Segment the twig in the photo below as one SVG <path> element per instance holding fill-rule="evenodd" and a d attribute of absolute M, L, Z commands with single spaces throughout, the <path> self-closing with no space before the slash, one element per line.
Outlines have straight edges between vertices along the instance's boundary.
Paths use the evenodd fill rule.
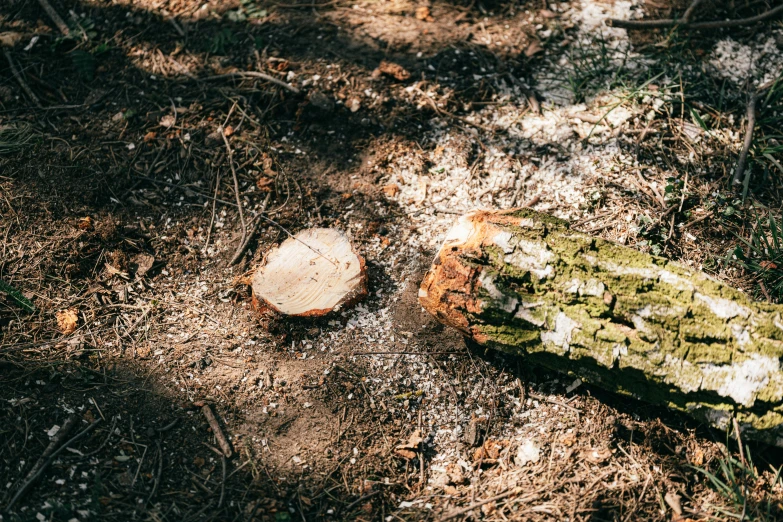
<path fill-rule="evenodd" d="M 348 514 L 353 507 L 362 502 L 380 493 L 381 491 L 377 490 L 370 493 L 360 497 L 345 507 L 341 509 L 342 513 Z"/>
<path fill-rule="evenodd" d="M 773 302 L 771 297 L 764 284 L 763 281 L 759 281 L 759 285 L 761 290 L 765 297 L 768 303 L 772 303 Z"/>
<path fill-rule="evenodd" d="M 536 97 L 534 92 L 524 84 L 511 73 L 506 73 L 513 83 L 517 85 L 527 99 L 528 104 L 530 108 L 535 114 L 540 115 L 541 113 L 541 108 L 539 103 Z"/>
<path fill-rule="evenodd" d="M 425 471 L 424 449 L 424 445 L 420 442 L 420 451 L 418 452 L 420 471 L 420 479 L 419 488 L 420 490 L 424 488 L 426 482 L 425 481 L 426 476 Z M 418 416 L 418 429 L 420 434 L 423 434 L 422 421 L 422 409 L 419 409 Z"/>
<path fill-rule="evenodd" d="M 156 443 L 158 451 L 158 466 L 154 480 L 153 487 L 151 492 L 147 499 L 146 504 L 148 504 L 152 500 L 156 493 L 161 480 L 163 465 L 163 454 L 159 439 Z"/>
<path fill-rule="evenodd" d="M 218 509 L 222 506 L 225 494 L 226 470 L 226 455 L 221 456 L 222 471 L 221 492 L 220 497 L 218 503 Z"/>
<path fill-rule="evenodd" d="M 649 29 L 675 27 L 680 29 L 695 30 L 707 30 L 712 29 L 737 27 L 767 20 L 783 13 L 783 5 L 774 8 L 755 16 L 746 18 L 729 20 L 719 20 L 703 22 L 689 22 L 685 18 L 679 19 L 637 20 L 624 20 L 612 19 L 605 21 L 609 27 L 613 27 L 629 29 Z"/>
<path fill-rule="evenodd" d="M 233 151 L 225 134 L 225 126 L 218 127 L 218 132 L 220 133 L 226 147 L 228 155 L 228 161 L 232 173 L 236 199 L 240 221 L 241 227 L 241 232 L 240 247 L 244 244 L 247 236 L 247 226 L 245 220 L 240 194 L 238 179 L 233 160 Z"/>
<path fill-rule="evenodd" d="M 51 452 L 47 459 L 42 463 L 35 473 L 30 476 L 20 488 L 5 508 L 6 512 L 10 511 L 15 504 L 30 488 L 39 478 L 56 457 L 66 448 L 88 433 L 102 421 L 99 419 L 89 425 L 55 450 Z"/>
<path fill-rule="evenodd" d="M 684 229 L 688 228 L 693 225 L 703 221 L 711 217 L 712 217 L 713 213 L 709 212 L 705 215 L 694 219 L 685 224 L 682 228 Z"/>
<path fill-rule="evenodd" d="M 497 129 L 490 127 L 471 121 L 464 117 L 457 115 L 445 110 L 438 107 L 434 100 L 428 96 L 420 90 L 418 91 L 423 95 L 425 99 L 432 107 L 436 113 L 442 116 L 446 116 L 457 120 L 482 130 L 489 132 L 494 133 Z"/>
<path fill-rule="evenodd" d="M 229 265 L 233 265 L 237 263 L 242 256 L 253 236 L 255 235 L 262 220 L 257 217 L 250 232 L 246 234 L 246 236 L 243 242 L 241 242 L 230 261 L 229 260 Z M 271 191 L 266 197 L 258 214 L 260 214 L 266 211 L 271 195 Z"/>
<path fill-rule="evenodd" d="M 197 79 L 205 81 L 237 77 L 244 78 L 256 78 L 265 80 L 269 82 L 287 89 L 292 92 L 297 94 L 301 92 L 299 89 L 293 86 L 270 75 L 264 73 L 252 71 L 239 71 L 241 72 L 236 72 L 211 76 Z"/>
<path fill-rule="evenodd" d="M 753 94 L 750 99 L 747 106 L 747 120 L 745 136 L 743 146 L 741 150 L 737 165 L 733 179 L 732 184 L 735 189 L 743 185 L 743 174 L 745 170 L 747 157 L 752 141 L 755 124 L 755 112 L 756 106 L 759 96 L 758 94 Z"/>
<path fill-rule="evenodd" d="M 682 19 L 684 23 L 689 23 L 696 8 L 701 4 L 702 0 L 694 0 L 691 4 L 686 10 L 684 14 Z"/>
<path fill-rule="evenodd" d="M 743 466 L 747 467 L 746 457 L 741 436 L 741 431 L 740 426 L 736 417 L 732 417 L 732 421 L 733 427 L 738 444 L 739 450 L 740 460 Z"/>
<path fill-rule="evenodd" d="M 578 413 L 581 413 L 581 410 L 570 405 L 564 402 L 542 395 L 535 393 L 531 392 L 527 394 L 533 399 L 543 401 L 563 407 L 571 410 Z"/>
<path fill-rule="evenodd" d="M 300 8 L 316 8 L 325 7 L 336 4 L 340 0 L 332 0 L 327 2 L 321 3 L 307 3 L 299 4 L 295 3 L 289 4 L 284 3 L 272 2 L 276 7 L 293 9 Z"/>
<path fill-rule="evenodd" d="M 12 74 L 17 81 L 20 85 L 23 90 L 34 103 L 37 107 L 42 108 L 42 106 L 39 99 L 27 84 L 16 67 L 12 59 L 10 52 L 7 48 L 3 48 L 3 52 L 9 64 Z"/>
<path fill-rule="evenodd" d="M 205 404 L 202 408 L 202 411 L 206 418 L 225 457 L 231 457 L 232 451 L 230 444 L 223 433 L 218 422 L 209 405 Z"/>
<path fill-rule="evenodd" d="M 49 17 L 55 24 L 61 32 L 63 36 L 68 37 L 70 34 L 70 29 L 54 8 L 51 6 L 47 0 L 38 0 L 39 3 Z"/>
<path fill-rule="evenodd" d="M 145 176 L 137 175 L 136 178 L 144 180 L 149 181 L 155 184 L 160 184 L 174 188 L 185 191 L 189 191 L 199 196 L 212 201 L 218 203 L 231 206 L 236 206 L 236 203 L 220 199 L 209 195 L 199 191 L 193 190 L 192 188 L 179 185 L 173 183 L 155 179 Z"/>
<path fill-rule="evenodd" d="M 446 521 L 460 516 L 484 505 L 495 501 L 503 499 L 518 493 L 522 492 L 523 488 L 516 487 L 498 495 L 481 501 L 475 502 L 470 505 L 460 509 L 453 511 L 442 518 L 441 521 Z M 518 499 L 521 501 L 526 501 L 531 500 L 537 497 L 539 493 L 532 493 Z"/>
<path fill-rule="evenodd" d="M 99 446 L 99 447 L 92 451 L 83 455 L 81 458 L 83 460 L 97 454 L 102 450 L 109 440 L 114 432 L 117 420 L 117 416 L 112 416 L 112 423 L 108 431 L 108 435 L 104 440 Z"/>
<path fill-rule="evenodd" d="M 206 254 L 210 240 L 214 222 L 216 209 L 217 197 L 219 191 L 219 187 L 221 174 L 221 169 L 217 169 L 215 191 L 215 195 L 212 199 L 213 203 L 212 208 L 211 218 L 205 242 L 202 251 Z"/>
<path fill-rule="evenodd" d="M 535 195 L 534 197 L 524 203 L 521 207 L 522 208 L 530 208 L 534 206 L 540 201 L 541 197 L 540 195 Z"/>

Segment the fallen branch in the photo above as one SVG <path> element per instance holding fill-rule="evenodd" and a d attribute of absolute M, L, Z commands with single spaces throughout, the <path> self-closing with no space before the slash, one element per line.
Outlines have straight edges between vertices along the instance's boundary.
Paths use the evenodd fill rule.
<path fill-rule="evenodd" d="M 685 16 L 681 19 L 637 20 L 627 20 L 611 19 L 606 21 L 606 26 L 628 29 L 650 29 L 676 27 L 680 29 L 693 30 L 703 30 L 738 27 L 764 21 L 775 17 L 783 13 L 783 5 L 774 8 L 755 16 L 746 18 L 729 20 L 720 20 L 701 22 L 691 22 L 686 20 Z"/>
<path fill-rule="evenodd" d="M 750 99 L 747 106 L 747 112 L 746 117 L 747 121 L 744 142 L 739 157 L 732 184 L 735 189 L 744 186 L 743 174 L 745 170 L 747 157 L 752 141 L 755 124 L 755 112 L 756 106 L 759 96 L 758 94 L 753 94 Z"/>
<path fill-rule="evenodd" d="M 47 0 L 38 0 L 39 3 L 49 17 L 55 24 L 58 28 L 64 37 L 68 37 L 70 34 L 70 29 L 54 8 L 49 3 Z"/>
<path fill-rule="evenodd" d="M 77 424 L 80 416 L 72 413 L 66 420 L 53 437 L 41 456 L 35 464 L 30 470 L 24 480 L 28 480 L 39 471 L 47 459 L 60 445 L 70 433 Z"/>
<path fill-rule="evenodd" d="M 28 477 L 6 507 L 5 509 L 7 513 L 12 509 L 16 502 L 22 498 L 25 493 L 29 490 L 58 455 L 66 448 L 88 433 L 103 421 L 98 419 L 85 428 L 59 447 L 57 450 L 52 451 L 46 459 L 33 474 Z"/>
<path fill-rule="evenodd" d="M 207 420 L 218 443 L 224 455 L 228 458 L 232 456 L 232 449 L 227 439 L 221 429 L 217 419 L 208 404 L 206 404 L 202 407 L 202 411 Z"/>
<path fill-rule="evenodd" d="M 197 79 L 201 80 L 205 80 L 205 81 L 237 77 L 242 78 L 256 78 L 264 80 L 287 89 L 292 92 L 297 94 L 301 91 L 292 85 L 287 83 L 272 76 L 264 73 L 252 71 L 239 71 L 241 72 L 236 72 L 211 76 Z"/>

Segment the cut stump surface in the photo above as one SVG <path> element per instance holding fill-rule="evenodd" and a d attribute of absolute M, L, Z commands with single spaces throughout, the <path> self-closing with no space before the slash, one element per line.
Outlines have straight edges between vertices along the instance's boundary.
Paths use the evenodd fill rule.
<path fill-rule="evenodd" d="M 361 300 L 367 295 L 367 279 L 364 259 L 355 252 L 347 236 L 339 230 L 324 228 L 306 229 L 288 239 L 268 253 L 262 266 L 257 270 L 252 282 L 253 294 L 260 304 L 284 315 L 297 316 L 321 316 Z"/>

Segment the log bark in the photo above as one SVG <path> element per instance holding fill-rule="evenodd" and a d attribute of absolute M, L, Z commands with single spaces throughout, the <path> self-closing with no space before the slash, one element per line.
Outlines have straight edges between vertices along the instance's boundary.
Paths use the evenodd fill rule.
<path fill-rule="evenodd" d="M 727 429 L 736 415 L 744 435 L 783 447 L 783 371 L 780 366 L 783 355 L 783 306 L 754 302 L 742 293 L 703 274 L 679 264 L 571 230 L 565 221 L 525 209 L 499 212 L 476 211 L 460 218 L 448 235 L 422 283 L 419 294 L 420 303 L 442 323 L 456 328 L 482 345 L 525 356 L 534 363 L 572 374 L 597 386 L 686 412 L 717 429 Z"/>

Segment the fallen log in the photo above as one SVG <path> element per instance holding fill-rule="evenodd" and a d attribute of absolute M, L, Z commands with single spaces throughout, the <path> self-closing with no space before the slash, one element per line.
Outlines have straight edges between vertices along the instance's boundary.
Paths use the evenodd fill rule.
<path fill-rule="evenodd" d="M 566 221 L 525 209 L 497 212 L 476 211 L 460 218 L 446 238 L 419 290 L 420 303 L 441 322 L 457 329 L 480 344 L 527 357 L 532 362 L 573 375 L 602 388 L 680 410 L 716 428 L 727 430 L 734 415 L 747 436 L 783 447 L 783 371 L 780 366 L 783 355 L 783 306 L 753 302 L 746 295 L 688 267 L 569 229 Z"/>
<path fill-rule="evenodd" d="M 354 251 L 347 236 L 337 229 L 315 228 L 305 230 L 289 238 L 266 255 L 264 262 L 255 273 L 252 282 L 254 301 L 257 307 L 292 316 L 320 316 L 357 302 L 367 295 L 367 278 L 364 259 Z"/>

